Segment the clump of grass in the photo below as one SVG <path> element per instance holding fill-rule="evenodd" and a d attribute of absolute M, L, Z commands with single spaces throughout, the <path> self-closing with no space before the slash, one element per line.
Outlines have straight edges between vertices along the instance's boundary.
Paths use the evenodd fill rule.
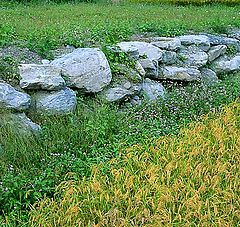
<path fill-rule="evenodd" d="M 123 153 L 121 159 L 112 159 L 107 174 L 101 171 L 101 166 L 94 166 L 89 180 L 85 179 L 77 180 L 73 178 L 62 182 L 56 189 L 55 197 L 44 199 L 35 204 L 30 214 L 30 226 L 156 226 L 171 226 L 177 224 L 181 226 L 192 225 L 201 225 L 205 226 L 218 225 L 228 225 L 235 226 L 239 224 L 240 206 L 240 197 L 238 191 L 240 186 L 239 175 L 240 158 L 239 154 L 240 140 L 240 104 L 236 102 L 224 108 L 221 114 L 211 114 L 192 124 L 187 128 L 182 128 L 178 136 L 166 137 L 161 137 L 157 140 L 146 140 L 143 145 L 136 145 L 129 148 Z"/>

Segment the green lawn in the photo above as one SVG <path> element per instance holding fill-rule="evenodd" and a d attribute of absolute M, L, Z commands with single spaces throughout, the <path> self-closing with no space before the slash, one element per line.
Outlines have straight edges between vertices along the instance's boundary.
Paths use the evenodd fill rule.
<path fill-rule="evenodd" d="M 45 54 L 51 49 L 62 44 L 69 44 L 77 46 L 91 46 L 99 44 L 114 43 L 122 39 L 126 39 L 132 34 L 147 32 L 155 32 L 159 35 L 164 36 L 178 35 L 190 30 L 197 31 L 223 32 L 230 27 L 240 27 L 240 6 L 230 7 L 220 5 L 196 7 L 192 6 L 181 7 L 166 5 L 140 5 L 142 4 L 128 5 L 83 4 L 74 5 L 70 4 L 56 5 L 32 5 L 28 6 L 20 5 L 16 5 L 9 7 L 2 7 L 0 11 L 1 24 L 0 25 L 0 41 L 1 45 L 7 44 L 13 41 L 20 41 L 23 45 L 39 51 L 40 53 Z"/>

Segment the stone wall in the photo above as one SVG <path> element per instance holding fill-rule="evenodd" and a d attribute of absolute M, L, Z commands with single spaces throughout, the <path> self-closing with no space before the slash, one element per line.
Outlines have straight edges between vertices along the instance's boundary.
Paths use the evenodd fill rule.
<path fill-rule="evenodd" d="M 12 87 L 4 81 L 0 81 L 0 108 L 8 111 L 11 119 L 22 128 L 30 129 L 36 132 L 41 131 L 40 127 L 31 121 L 24 113 L 30 109 L 41 114 L 66 114 L 74 111 L 77 105 L 76 90 L 82 91 L 82 94 L 93 93 L 98 93 L 105 100 L 109 102 L 115 102 L 128 99 L 134 105 L 139 105 L 144 97 L 149 101 L 154 101 L 160 97 L 164 97 L 166 91 L 161 83 L 164 80 L 188 82 L 203 81 L 207 83 L 214 83 L 218 81 L 221 74 L 231 73 L 240 71 L 240 31 L 235 31 L 227 36 L 220 36 L 208 34 L 187 35 L 169 38 L 170 37 L 140 37 L 138 40 L 118 43 L 115 47 L 110 47 L 111 51 L 118 52 L 125 52 L 135 63 L 135 67 L 129 68 L 124 65 L 118 65 L 124 73 L 112 76 L 108 61 L 103 52 L 97 48 L 80 48 L 76 49 L 72 48 L 70 53 L 58 57 L 52 61 L 42 60 L 42 64 L 23 64 L 19 65 L 20 80 L 19 88 Z"/>

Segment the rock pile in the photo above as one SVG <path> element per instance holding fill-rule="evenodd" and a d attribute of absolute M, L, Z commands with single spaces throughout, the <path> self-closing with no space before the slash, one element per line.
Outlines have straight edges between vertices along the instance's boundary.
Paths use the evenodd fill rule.
<path fill-rule="evenodd" d="M 19 66 L 20 76 L 20 81 L 18 89 L 11 86 L 3 81 L 0 84 L 0 107 L 11 112 L 12 119 L 35 131 L 40 131 L 40 127 L 32 122 L 26 117 L 25 112 L 30 109 L 42 114 L 66 114 L 74 111 L 77 104 L 77 98 L 74 90 L 80 90 L 83 94 L 90 93 L 99 93 L 106 101 L 113 102 L 127 99 L 134 105 L 140 104 L 142 97 L 150 101 L 153 101 L 160 97 L 164 97 L 166 91 L 160 82 L 165 80 L 191 82 L 203 80 L 210 83 L 218 81 L 218 75 L 240 71 L 240 38 L 235 31 L 230 37 L 211 35 L 212 34 L 186 35 L 172 38 L 166 37 L 156 37 L 146 38 L 137 41 L 121 42 L 117 44 L 117 51 L 127 53 L 131 59 L 135 60 L 135 68 L 130 68 L 124 65 L 119 64 L 122 74 L 112 76 L 109 64 L 103 52 L 97 48 L 82 48 L 74 49 L 70 52 L 57 58 L 51 62 L 47 60 L 42 61 L 42 64 L 23 64 Z"/>

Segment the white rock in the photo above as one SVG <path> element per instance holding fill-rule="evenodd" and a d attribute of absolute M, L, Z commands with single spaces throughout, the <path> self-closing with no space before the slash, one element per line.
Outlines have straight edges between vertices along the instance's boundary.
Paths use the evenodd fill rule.
<path fill-rule="evenodd" d="M 213 35 L 211 34 L 205 34 L 209 39 L 211 45 L 225 45 L 231 47 L 233 46 L 237 51 L 240 51 L 240 41 L 236 39 L 232 38 L 225 37 Z"/>
<path fill-rule="evenodd" d="M 149 43 L 136 41 L 133 41 L 129 42 L 122 42 L 117 44 L 117 45 L 122 51 L 127 53 L 130 52 L 138 50 L 139 56 L 146 56 L 148 59 L 158 61 L 162 59 L 162 50 L 161 50 L 155 46 Z"/>
<path fill-rule="evenodd" d="M 112 76 L 110 68 L 107 60 L 104 54 L 100 49 L 96 48 L 79 48 L 70 53 L 52 61 L 51 65 L 57 66 L 62 69 L 62 73 L 67 79 L 67 83 L 70 87 L 82 89 L 84 92 L 89 93 L 102 91 L 104 87 L 105 87 L 111 82 Z"/>
<path fill-rule="evenodd" d="M 214 60 L 220 56 L 224 54 L 225 54 L 226 50 L 227 50 L 227 46 L 225 45 L 219 45 L 211 47 L 209 51 L 208 52 L 208 58 L 210 62 Z"/>
<path fill-rule="evenodd" d="M 205 66 L 208 60 L 208 55 L 198 47 L 194 46 L 189 46 L 189 47 L 181 49 L 181 50 L 179 53 L 179 55 L 184 64 L 184 66 L 191 66 L 200 67 Z"/>
<path fill-rule="evenodd" d="M 42 62 L 42 64 L 46 65 L 50 64 L 50 61 L 48 59 L 44 59 L 40 62 Z"/>
<path fill-rule="evenodd" d="M 229 60 L 225 60 L 227 59 L 223 57 L 221 59 L 221 57 L 215 60 L 212 65 L 212 69 L 218 74 L 225 73 L 229 73 L 233 72 L 240 71 L 240 56 L 236 56 Z"/>
<path fill-rule="evenodd" d="M 143 68 L 145 72 L 145 76 L 151 78 L 157 78 L 158 76 L 158 70 L 157 65 L 154 65 L 159 63 L 157 63 L 153 64 L 155 63 L 151 60 L 149 59 L 139 59 L 139 61 L 138 61 Z"/>
<path fill-rule="evenodd" d="M 160 97 L 164 97 L 165 91 L 165 90 L 161 83 L 160 83 L 156 81 L 151 80 L 147 78 L 143 81 L 142 89 L 145 95 L 150 101 L 154 101 L 158 98 Z"/>
<path fill-rule="evenodd" d="M 33 98 L 35 102 L 35 107 L 37 112 L 50 115 L 53 114 L 57 114 L 61 115 L 62 114 L 66 114 L 74 111 L 76 107 L 77 101 L 75 92 L 68 88 L 66 88 L 62 90 L 49 92 L 43 91 L 35 93 Z"/>
<path fill-rule="evenodd" d="M 146 73 L 144 69 L 138 60 L 137 62 L 136 60 L 135 68 L 138 73 L 143 77 L 147 74 Z"/>
<path fill-rule="evenodd" d="M 181 42 L 179 38 L 175 38 L 161 37 L 157 37 L 156 41 L 152 42 L 151 44 L 157 47 L 165 50 L 174 51 L 178 50 L 181 46 Z"/>
<path fill-rule="evenodd" d="M 179 38 L 181 42 L 182 45 L 195 45 L 197 46 L 204 51 L 208 51 L 210 47 L 210 42 L 208 37 L 204 35 L 183 35 L 185 36 L 180 36 Z"/>
<path fill-rule="evenodd" d="M 129 96 L 133 95 L 133 93 L 129 90 L 120 86 L 116 87 L 115 87 L 108 89 L 105 93 L 105 99 L 110 102 L 114 102 L 123 100 L 124 99 Z"/>
<path fill-rule="evenodd" d="M 0 81 L 0 108 L 13 110 L 22 111 L 27 110 L 30 106 L 31 102 L 31 98 L 28 94 L 21 92 L 17 91 L 15 88 L 10 85 L 6 83 L 1 83 Z"/>
<path fill-rule="evenodd" d="M 166 66 L 161 69 L 161 72 L 159 76 L 159 79 L 165 79 L 183 81 L 196 81 L 200 79 L 201 75 L 200 71 L 198 69 L 194 68 L 187 67 L 189 68 L 171 66 Z"/>
<path fill-rule="evenodd" d="M 48 65 L 27 64 L 23 64 L 19 67 L 21 80 L 20 81 L 20 87 L 24 89 L 33 89 L 54 90 L 58 90 L 62 89 L 65 85 L 65 81 L 64 80 L 61 76 L 61 69 L 58 68 L 54 66 L 48 64 Z"/>
<path fill-rule="evenodd" d="M 218 79 L 217 75 L 213 70 L 206 68 L 202 68 L 200 69 L 201 75 L 201 80 L 211 83 L 213 83 L 217 81 L 218 81 Z"/>

